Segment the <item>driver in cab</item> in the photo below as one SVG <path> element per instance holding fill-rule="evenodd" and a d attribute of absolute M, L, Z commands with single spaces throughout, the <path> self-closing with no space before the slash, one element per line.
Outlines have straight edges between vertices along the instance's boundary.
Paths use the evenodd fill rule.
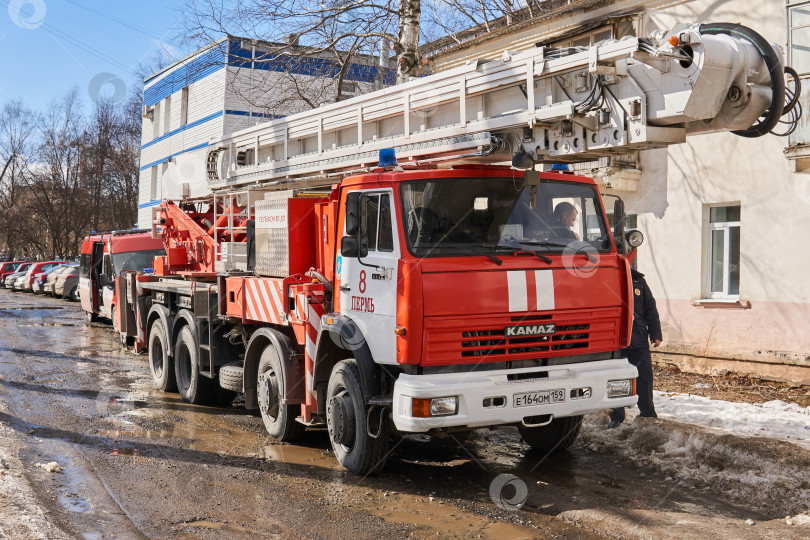
<path fill-rule="evenodd" d="M 561 238 L 579 241 L 581 236 L 577 233 L 571 229 L 574 225 L 578 216 L 578 211 L 574 205 L 568 202 L 559 202 L 553 210 L 554 232 Z"/>

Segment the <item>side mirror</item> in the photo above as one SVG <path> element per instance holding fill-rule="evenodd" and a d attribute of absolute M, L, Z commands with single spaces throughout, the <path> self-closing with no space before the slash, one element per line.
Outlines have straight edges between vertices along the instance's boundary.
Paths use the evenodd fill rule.
<path fill-rule="evenodd" d="M 357 236 L 360 230 L 360 210 L 359 205 L 360 193 L 348 193 L 345 205 L 346 209 L 345 228 L 345 234 L 348 236 L 353 237 Z"/>
<path fill-rule="evenodd" d="M 368 255 L 368 241 L 366 237 L 344 236 L 341 240 L 341 255 L 345 257 L 360 258 L 364 257 Z"/>
<path fill-rule="evenodd" d="M 362 193 L 351 193 L 347 195 L 346 204 L 346 220 L 345 235 L 341 241 L 341 254 L 346 257 L 365 257 L 368 253 L 367 222 L 368 202 L 367 194 Z"/>
<path fill-rule="evenodd" d="M 625 213 L 623 199 L 617 198 L 614 204 L 614 239 L 619 253 L 624 254 L 627 252 L 625 241 L 624 227 L 625 217 Z"/>

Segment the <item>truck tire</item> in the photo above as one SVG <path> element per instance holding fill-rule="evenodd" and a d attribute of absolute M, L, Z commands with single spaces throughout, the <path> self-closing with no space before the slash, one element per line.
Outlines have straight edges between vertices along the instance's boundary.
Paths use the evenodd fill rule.
<path fill-rule="evenodd" d="M 328 384 L 326 410 L 328 432 L 331 444 L 339 463 L 355 474 L 366 475 L 381 471 L 385 464 L 390 441 L 389 423 L 386 419 L 382 421 L 376 438 L 369 436 L 367 426 L 367 408 L 364 403 L 359 369 L 354 359 L 347 359 L 336 364 L 331 373 Z"/>
<path fill-rule="evenodd" d="M 210 403 L 215 399 L 217 387 L 214 380 L 204 376 L 200 373 L 197 348 L 194 337 L 188 326 L 183 326 L 179 332 L 175 346 L 174 360 L 175 376 L 179 394 L 183 400 L 193 404 L 205 404 Z"/>
<path fill-rule="evenodd" d="M 148 345 L 149 365 L 155 387 L 164 392 L 173 392 L 177 390 L 173 360 L 165 353 L 168 349 L 165 342 L 166 338 L 165 330 L 161 319 L 156 319 L 150 327 L 148 337 Z"/>
<path fill-rule="evenodd" d="M 79 301 L 78 285 L 74 287 L 73 287 L 68 295 L 68 298 L 72 301 Z"/>
<path fill-rule="evenodd" d="M 235 392 L 241 393 L 243 390 L 243 367 L 241 362 L 236 362 L 224 365 L 219 370 L 219 384 L 221 388 Z"/>
<path fill-rule="evenodd" d="M 269 434 L 280 441 L 291 441 L 301 436 L 305 430 L 305 426 L 296 420 L 301 405 L 295 404 L 283 404 L 284 392 L 284 380 L 283 365 L 278 350 L 271 344 L 264 349 L 258 365 L 257 388 L 257 396 L 261 415 L 266 429 Z"/>
<path fill-rule="evenodd" d="M 519 424 L 518 429 L 524 441 L 534 449 L 541 452 L 550 453 L 562 451 L 570 447 L 576 439 L 581 428 L 583 420 L 583 416 L 574 416 L 553 419 L 550 423 L 544 426 L 534 427 L 526 427 Z"/>

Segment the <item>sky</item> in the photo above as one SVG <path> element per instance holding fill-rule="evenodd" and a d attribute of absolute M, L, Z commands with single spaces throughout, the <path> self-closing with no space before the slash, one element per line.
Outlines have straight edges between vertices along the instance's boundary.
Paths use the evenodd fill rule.
<path fill-rule="evenodd" d="M 154 65 L 162 50 L 172 56 L 181 56 L 183 51 L 172 44 L 180 24 L 179 0 L 0 0 L 0 105 L 11 99 L 20 98 L 30 108 L 43 111 L 51 100 L 62 96 L 77 86 L 85 107 L 89 107 L 97 96 L 123 101 L 127 91 L 141 87 L 142 81 L 135 74 L 138 64 Z"/>

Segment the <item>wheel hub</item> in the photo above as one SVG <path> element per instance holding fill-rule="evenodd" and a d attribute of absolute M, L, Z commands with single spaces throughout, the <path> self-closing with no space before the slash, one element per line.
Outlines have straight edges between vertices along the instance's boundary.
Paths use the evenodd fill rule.
<path fill-rule="evenodd" d="M 330 436 L 335 443 L 347 446 L 351 446 L 354 442 L 355 436 L 355 415 L 353 402 L 350 395 L 344 392 L 330 398 L 327 405 L 328 427 Z"/>
<path fill-rule="evenodd" d="M 264 372 L 259 375 L 258 380 L 258 398 L 260 411 L 265 415 L 275 418 L 278 414 L 279 393 L 277 377 L 271 372 Z"/>

